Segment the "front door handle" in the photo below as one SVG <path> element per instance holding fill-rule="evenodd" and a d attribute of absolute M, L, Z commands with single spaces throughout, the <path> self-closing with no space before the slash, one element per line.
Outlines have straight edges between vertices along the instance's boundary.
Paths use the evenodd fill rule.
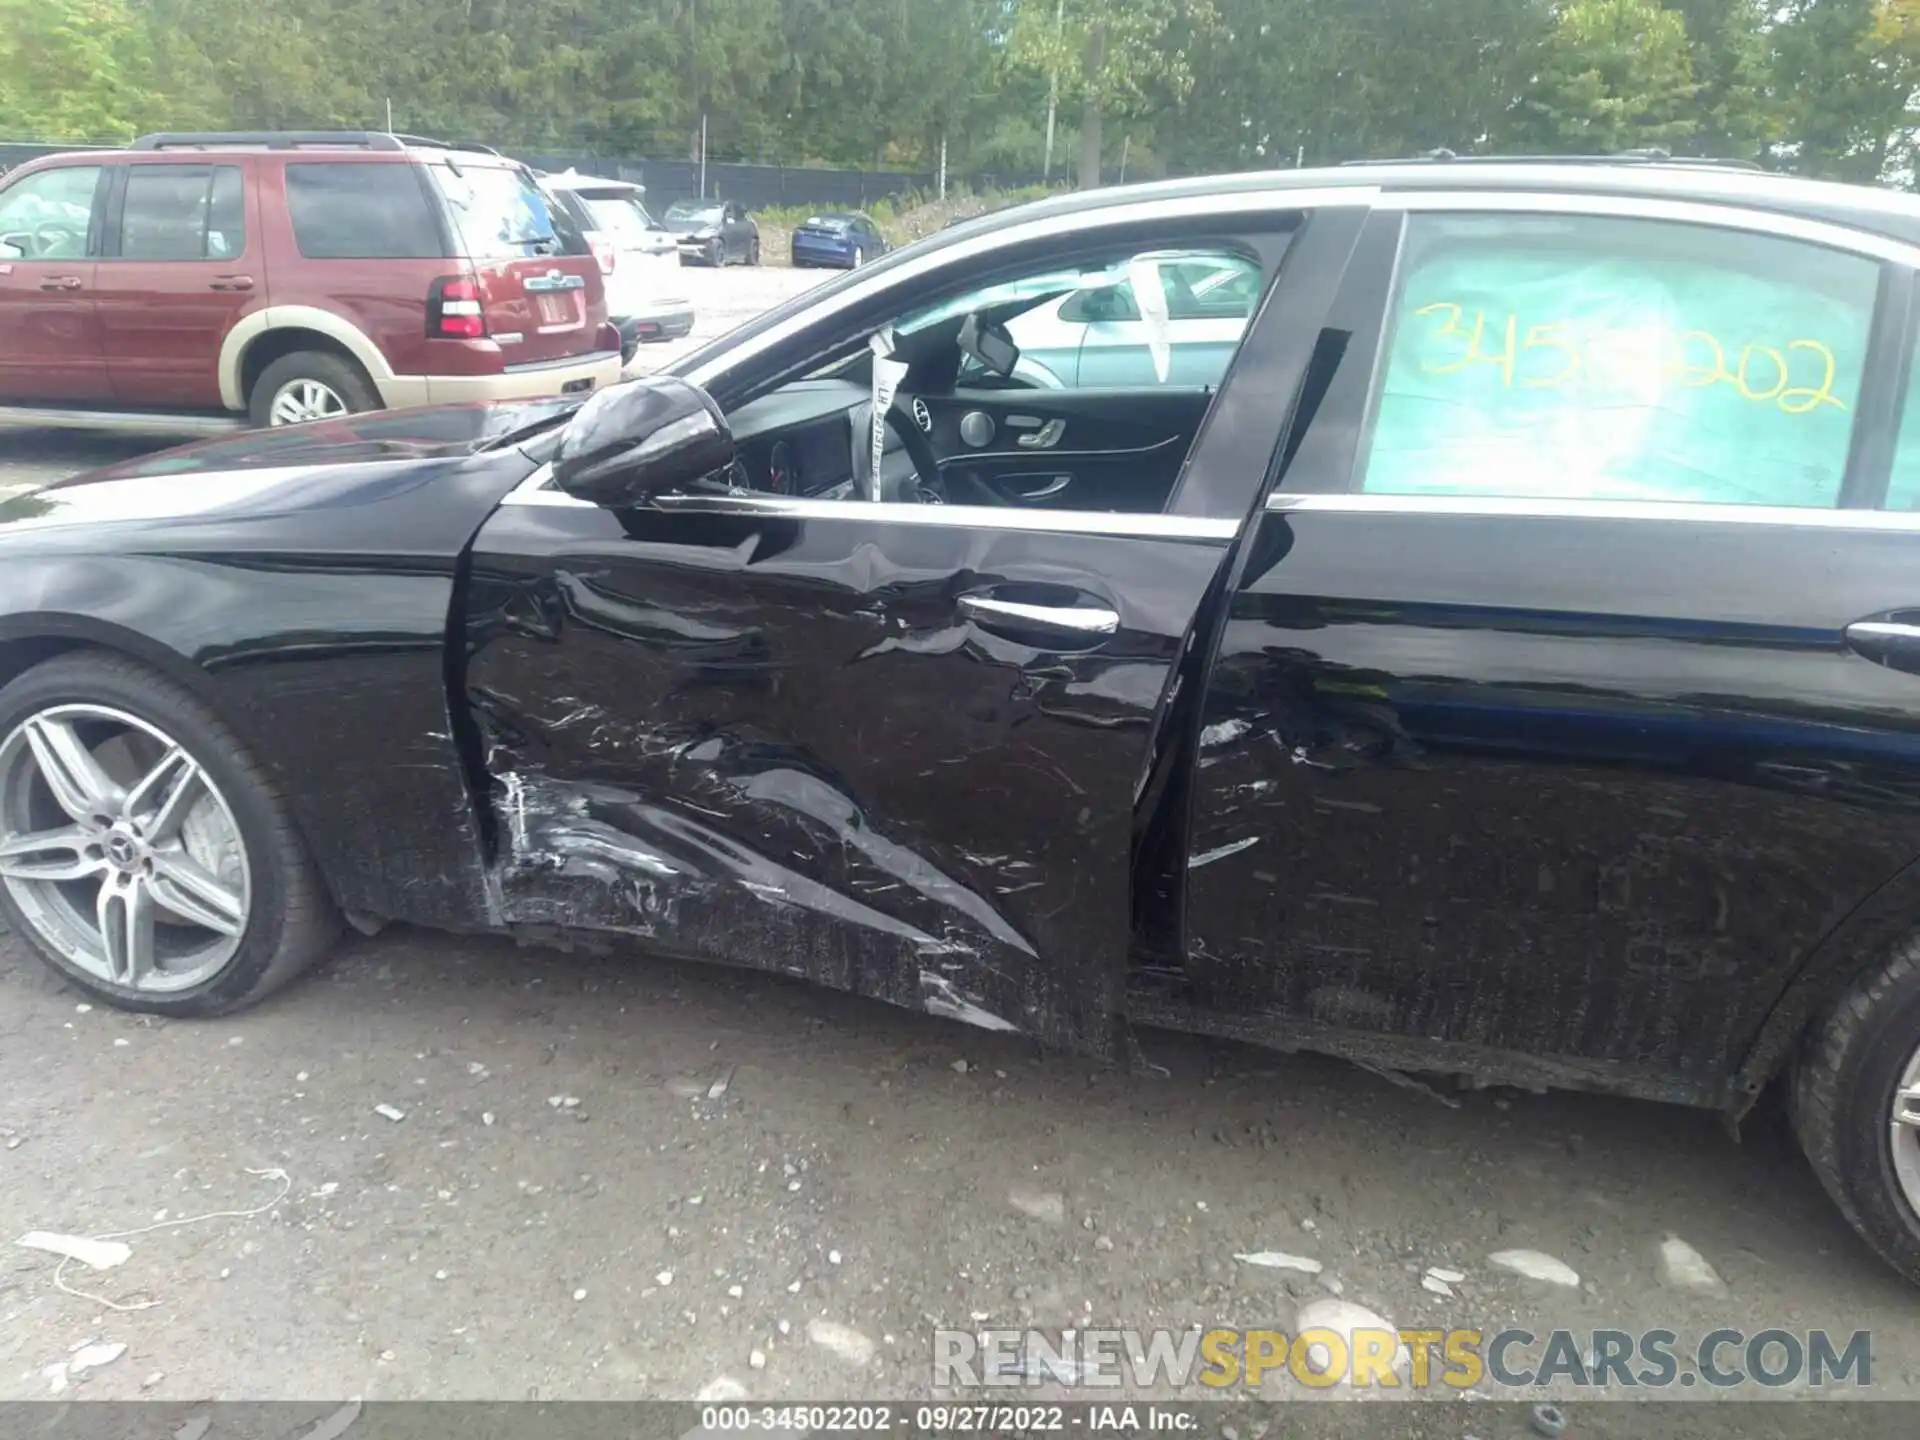
<path fill-rule="evenodd" d="M 995 626 L 1037 627 L 1067 631 L 1080 636 L 1107 636 L 1116 633 L 1119 627 L 1118 613 L 1109 608 L 1041 605 L 977 595 L 962 595 L 957 606 L 964 616 L 988 628 Z"/>
<path fill-rule="evenodd" d="M 253 290 L 255 283 L 253 277 L 246 275 L 224 275 L 215 277 L 210 283 L 209 288 L 216 291 L 242 292 Z"/>
<path fill-rule="evenodd" d="M 41 281 L 40 288 L 45 291 L 64 292 L 78 291 L 83 288 L 84 281 L 79 276 L 56 276 L 47 278 Z"/>
<path fill-rule="evenodd" d="M 1844 635 L 1849 647 L 1864 657 L 1893 669 L 1920 673 L 1920 624 L 1883 619 L 1857 621 L 1845 627 Z"/>

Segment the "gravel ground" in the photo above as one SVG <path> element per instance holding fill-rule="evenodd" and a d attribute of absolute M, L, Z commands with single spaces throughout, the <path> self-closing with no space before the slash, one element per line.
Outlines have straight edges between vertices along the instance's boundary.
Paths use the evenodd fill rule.
<path fill-rule="evenodd" d="M 981 1031 L 759 975 L 627 957 L 591 958 L 401 929 L 351 942 L 315 975 L 250 1014 L 217 1022 L 155 1022 L 84 1004 L 0 934 L 0 1234 L 124 1232 L 213 1211 L 266 1211 L 133 1234 L 130 1262 L 103 1274 L 69 1266 L 68 1284 L 141 1310 L 115 1311 L 57 1290 L 50 1258 L 0 1251 L 0 1399 L 45 1396 L 48 1368 L 90 1338 L 130 1347 L 82 1383 L 88 1397 L 686 1398 L 726 1376 L 756 1398 L 921 1397 L 930 1391 L 931 1328 L 943 1324 L 1290 1325 L 1297 1304 L 1334 1288 L 1402 1325 L 1669 1327 L 1691 1337 L 1716 1326 L 1873 1329 L 1876 1393 L 1916 1393 L 1916 1295 L 1853 1240 L 1768 1110 L 1736 1146 L 1708 1115 L 1592 1097 L 1471 1094 L 1455 1109 L 1335 1062 L 1149 1034 L 1147 1052 L 1165 1074 L 1123 1075 Z M 1691 1241 L 1725 1279 L 1725 1295 L 1699 1296 L 1663 1286 L 1656 1246 L 1671 1232 Z M 1578 1290 L 1527 1282 L 1487 1264 L 1490 1251 L 1537 1246 L 1580 1272 Z M 806 1335 L 817 1319 L 853 1328 L 873 1357 L 852 1365 Z M 1319 1259 L 1317 1278 L 1235 1261 L 1262 1249 Z M 1451 1300 L 1421 1287 L 1431 1265 L 1465 1273 Z"/>
<path fill-rule="evenodd" d="M 739 324 L 768 307 L 828 278 L 829 272 L 768 265 L 756 269 L 734 268 L 715 271 L 687 266 L 681 273 L 686 294 L 694 303 L 696 322 L 694 333 L 682 341 L 642 347 L 628 373 L 640 374 Z M 179 443 L 176 437 L 108 435 L 79 431 L 0 428 L 0 498 L 28 487 L 96 467 L 116 463 Z"/>
<path fill-rule="evenodd" d="M 1672 1328 L 1688 1341 L 1713 1327 L 1873 1330 L 1875 1394 L 1920 1397 L 1920 1298 L 1861 1247 L 1826 1201 L 1769 1104 L 1736 1145 L 1709 1116 L 1596 1097 L 1479 1092 L 1451 1107 L 1340 1064 L 1150 1033 L 1145 1050 L 1164 1073 L 1125 1075 L 986 1033 L 752 973 L 679 966 L 639 956 L 588 958 L 400 929 L 349 943 L 317 974 L 251 1014 L 220 1022 L 159 1023 L 83 1004 L 0 932 L 0 1234 L 130 1232 L 131 1261 L 101 1274 L 69 1265 L 62 1294 L 48 1256 L 0 1249 L 0 1399 L 43 1398 L 73 1347 L 94 1339 L 128 1348 L 69 1390 L 91 1398 L 684 1398 L 728 1384 L 757 1399 L 926 1396 L 934 1325 L 1290 1326 L 1299 1305 L 1335 1291 L 1405 1326 Z M 771 269 L 687 273 L 705 337 L 821 277 Z M 0 434 L 0 488 L 137 453 L 124 440 Z M 1358 1434 L 1519 1436 L 1524 1417 L 1427 1406 L 1333 1429 Z M 1670 1435 L 1668 1410 L 1613 1405 L 1576 1412 L 1574 1435 Z M 1808 1433 L 1781 1408 L 1740 1406 L 1684 1425 L 1690 1434 Z M 1691 1242 L 1724 1280 L 1721 1294 L 1675 1289 L 1658 1254 L 1669 1234 Z M 1488 1253 L 1525 1246 L 1559 1257 L 1582 1276 L 1570 1290 L 1492 1268 Z M 1286 1251 L 1324 1264 L 1317 1276 L 1236 1261 L 1252 1251 Z M 1451 1298 L 1422 1287 L 1433 1265 L 1464 1273 Z M 1879 1433 L 1828 1406 L 1825 1434 Z"/>

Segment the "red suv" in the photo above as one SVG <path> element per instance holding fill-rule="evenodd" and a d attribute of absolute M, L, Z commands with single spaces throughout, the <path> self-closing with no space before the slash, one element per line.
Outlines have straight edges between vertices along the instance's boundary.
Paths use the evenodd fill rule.
<path fill-rule="evenodd" d="M 289 424 L 382 407 L 583 393 L 617 380 L 622 364 L 597 262 L 564 241 L 530 172 L 500 155 L 382 133 L 154 134 L 127 151 L 60 154 L 25 164 L 0 179 L 0 421 L 168 427 Z"/>

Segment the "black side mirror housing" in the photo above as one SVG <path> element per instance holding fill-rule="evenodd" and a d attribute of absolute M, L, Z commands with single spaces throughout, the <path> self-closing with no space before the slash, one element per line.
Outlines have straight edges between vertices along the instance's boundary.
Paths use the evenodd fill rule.
<path fill-rule="evenodd" d="M 612 386 L 587 400 L 569 421 L 553 463 L 554 482 L 564 492 L 602 507 L 619 508 L 640 504 L 655 494 L 681 488 L 733 463 L 735 444 L 725 417 L 704 390 L 677 377 L 653 376 Z"/>

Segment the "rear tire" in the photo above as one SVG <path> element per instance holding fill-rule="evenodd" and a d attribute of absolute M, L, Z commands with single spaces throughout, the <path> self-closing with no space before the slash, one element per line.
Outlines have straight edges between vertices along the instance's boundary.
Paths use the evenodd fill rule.
<path fill-rule="evenodd" d="M 86 876 L 22 876 L 18 840 L 11 877 L 0 877 L 0 917 L 59 977 L 119 1008 L 182 1017 L 223 1014 L 246 1007 L 292 979 L 328 953 L 338 933 L 338 915 L 271 778 L 222 720 L 188 691 L 132 660 L 99 652 L 78 652 L 46 661 L 0 689 L 0 836 L 50 833 L 41 862 L 93 859 Z M 84 746 L 92 767 L 62 762 L 65 774 L 97 779 L 55 794 L 40 751 L 72 756 L 71 743 Z M 92 837 L 63 846 L 58 832 L 69 826 Z M 149 924 L 136 923 L 136 895 L 142 899 Z M 112 907 L 99 897 L 111 887 L 122 898 Z M 74 808 L 101 812 L 75 824 Z M 161 783 L 141 788 L 140 776 L 161 776 Z"/>
<path fill-rule="evenodd" d="M 1898 1096 L 1920 1085 L 1920 932 L 1899 943 L 1885 963 L 1855 982 L 1812 1028 L 1793 1077 L 1791 1101 L 1793 1127 L 1819 1179 L 1850 1224 L 1880 1256 L 1914 1282 L 1920 1283 L 1920 1097 L 1903 1103 Z M 1895 1122 L 1895 1114 L 1909 1115 L 1911 1123 Z"/>
<path fill-rule="evenodd" d="M 370 379 L 356 363 L 324 351 L 299 351 L 270 363 L 257 379 L 248 398 L 249 423 L 257 429 L 363 413 L 381 408 L 380 398 Z"/>

